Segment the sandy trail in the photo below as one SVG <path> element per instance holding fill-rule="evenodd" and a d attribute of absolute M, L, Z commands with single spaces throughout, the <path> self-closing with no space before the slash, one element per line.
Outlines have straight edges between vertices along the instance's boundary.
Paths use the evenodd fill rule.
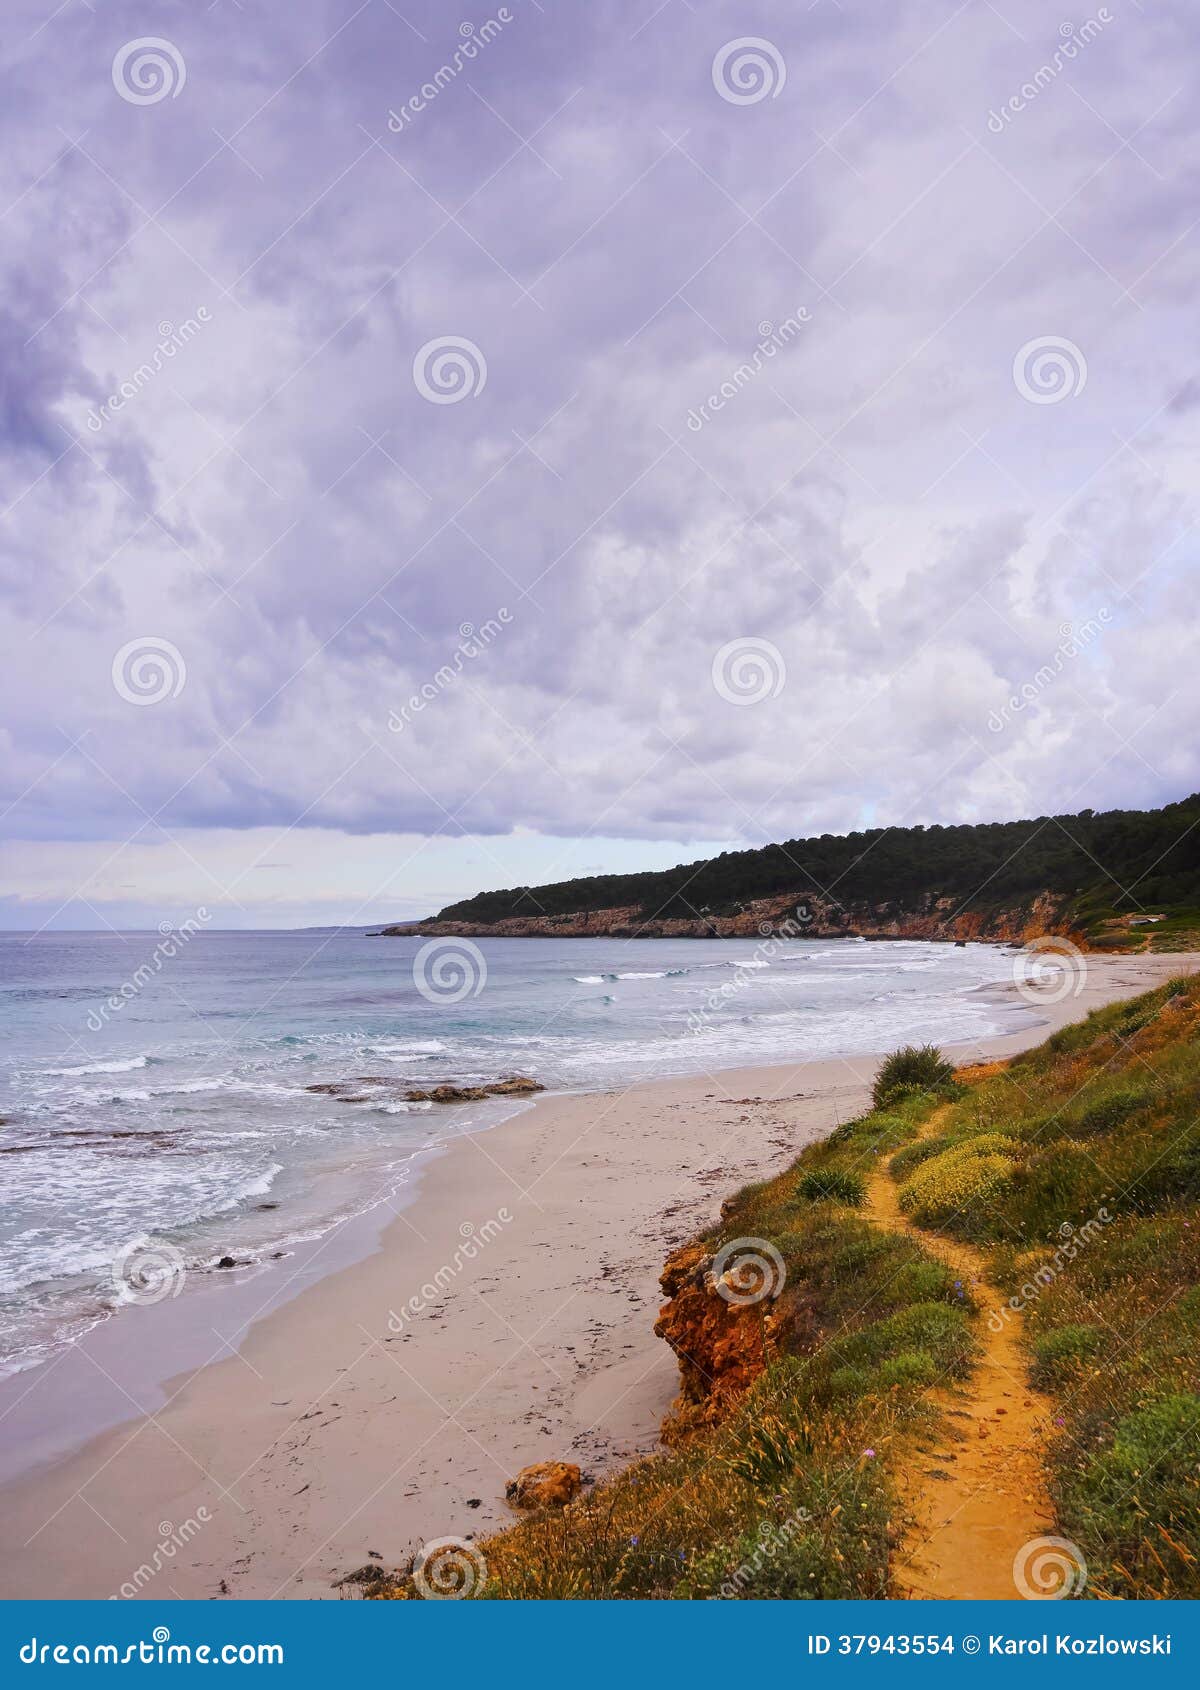
<path fill-rule="evenodd" d="M 1053 1516 L 1042 1455 L 1051 1413 L 1049 1400 L 1028 1386 L 1022 1315 L 1009 1310 L 1011 1317 L 995 1331 L 983 1317 L 978 1335 L 984 1349 L 966 1383 L 933 1391 L 930 1399 L 942 1410 L 944 1431 L 931 1447 L 913 1456 L 897 1475 L 909 1525 L 893 1568 L 897 1596 L 921 1599 L 1014 1599 L 1020 1595 L 1013 1577 L 1014 1563 L 1026 1544 L 1053 1531 Z M 868 1183 L 869 1218 L 889 1230 L 906 1234 L 948 1265 L 970 1287 L 982 1309 L 1003 1307 L 1009 1299 L 989 1281 L 985 1254 L 969 1245 L 915 1225 L 899 1209 L 896 1186 L 886 1165 L 875 1172 Z M 944 1109 L 933 1112 L 919 1137 L 938 1133 Z"/>

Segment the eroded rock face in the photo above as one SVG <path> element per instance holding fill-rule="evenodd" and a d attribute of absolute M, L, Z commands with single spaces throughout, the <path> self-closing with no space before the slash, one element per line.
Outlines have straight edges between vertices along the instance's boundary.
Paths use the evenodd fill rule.
<path fill-rule="evenodd" d="M 663 1426 L 664 1442 L 677 1442 L 689 1432 L 721 1420 L 764 1369 L 768 1358 L 786 1347 L 791 1353 L 810 1347 L 816 1333 L 814 1314 L 800 1291 L 790 1287 L 754 1303 L 739 1302 L 727 1293 L 739 1291 L 736 1279 L 727 1272 L 720 1283 L 714 1278 L 712 1250 L 703 1243 L 690 1243 L 671 1253 L 659 1278 L 667 1299 L 653 1330 L 673 1348 L 680 1367 L 680 1393 Z"/>
<path fill-rule="evenodd" d="M 712 1275 L 712 1253 L 703 1245 L 689 1244 L 669 1256 L 660 1281 L 669 1299 L 662 1309 L 653 1330 L 673 1348 L 680 1368 L 680 1394 L 663 1429 L 667 1441 L 697 1427 L 721 1419 L 733 1400 L 742 1395 L 765 1366 L 764 1323 L 771 1318 L 759 1305 L 735 1306 L 719 1294 Z"/>
<path fill-rule="evenodd" d="M 796 937 L 827 938 L 844 937 L 1025 942 L 1048 933 L 1068 933 L 1061 916 L 1069 900 L 1065 895 L 1047 893 L 1006 904 L 963 910 L 961 898 L 924 895 L 907 905 L 896 901 L 843 903 L 816 895 L 793 893 L 746 901 L 735 913 L 691 918 L 659 918 L 635 905 L 583 911 L 566 915 L 510 917 L 488 924 L 436 919 L 382 929 L 381 936 L 763 938 L 780 931 Z"/>
<path fill-rule="evenodd" d="M 555 1460 L 527 1466 L 506 1487 L 506 1498 L 514 1508 L 527 1509 L 551 1506 L 561 1507 L 572 1501 L 582 1488 L 583 1480 L 580 1466 Z"/>

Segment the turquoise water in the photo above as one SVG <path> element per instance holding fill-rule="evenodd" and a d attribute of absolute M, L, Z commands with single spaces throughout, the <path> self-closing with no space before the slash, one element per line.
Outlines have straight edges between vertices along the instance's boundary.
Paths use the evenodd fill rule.
<path fill-rule="evenodd" d="M 0 1118 L 0 1364 L 18 1368 L 146 1290 L 130 1266 L 145 1251 L 183 1273 L 214 1271 L 224 1255 L 239 1262 L 276 1256 L 400 1190 L 420 1149 L 495 1125 L 521 1106 L 505 1099 L 450 1107 L 408 1103 L 403 1091 L 444 1081 L 485 1082 L 520 1071 L 556 1090 L 604 1089 L 661 1076 L 882 1049 L 907 1040 L 963 1041 L 999 1031 L 999 1011 L 980 987 L 1006 972 L 994 947 L 860 942 L 521 940 L 446 944 L 424 954 L 418 940 L 372 938 L 360 932 L 214 933 L 191 935 L 111 934 L 0 935 Z M 346 1082 L 353 1103 L 305 1088 Z"/>

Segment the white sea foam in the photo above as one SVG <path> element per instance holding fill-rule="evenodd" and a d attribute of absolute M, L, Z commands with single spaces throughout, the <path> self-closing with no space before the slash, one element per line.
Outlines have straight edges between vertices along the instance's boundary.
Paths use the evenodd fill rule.
<path fill-rule="evenodd" d="M 436 1039 L 424 1041 L 373 1041 L 362 1044 L 361 1049 L 364 1054 L 383 1057 L 390 1060 L 398 1060 L 439 1054 L 446 1050 L 445 1042 Z"/>
<path fill-rule="evenodd" d="M 110 1061 L 44 1070 L 47 1074 L 59 1077 L 75 1077 L 130 1072 L 146 1067 L 150 1059 L 144 1055 L 126 1059 L 115 1059 Z"/>

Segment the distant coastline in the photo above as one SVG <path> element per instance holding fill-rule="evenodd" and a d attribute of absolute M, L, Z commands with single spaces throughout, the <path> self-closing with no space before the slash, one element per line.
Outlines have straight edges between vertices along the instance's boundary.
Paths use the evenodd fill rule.
<path fill-rule="evenodd" d="M 956 897 L 928 895 L 906 909 L 891 901 L 839 903 L 829 897 L 785 895 L 748 901 L 731 911 L 687 917 L 657 916 L 635 904 L 558 914 L 509 916 L 489 923 L 438 915 L 421 921 L 391 924 L 379 930 L 379 937 L 695 939 L 868 939 L 960 943 L 977 942 L 1019 944 L 1054 932 L 1073 936 L 1078 930 L 1067 914 L 1067 898 L 1044 892 L 1030 898 L 982 908 L 963 909 Z M 1130 934 L 1134 945 L 1141 936 Z"/>
<path fill-rule="evenodd" d="M 1024 943 L 1055 934 L 1086 950 L 1182 952 L 1200 947 L 1200 794 L 1156 810 L 1095 812 L 966 825 L 871 829 L 838 837 L 828 834 L 733 852 L 666 870 L 601 876 L 482 892 L 449 905 L 425 920 L 386 925 L 381 937 L 851 938 Z"/>

